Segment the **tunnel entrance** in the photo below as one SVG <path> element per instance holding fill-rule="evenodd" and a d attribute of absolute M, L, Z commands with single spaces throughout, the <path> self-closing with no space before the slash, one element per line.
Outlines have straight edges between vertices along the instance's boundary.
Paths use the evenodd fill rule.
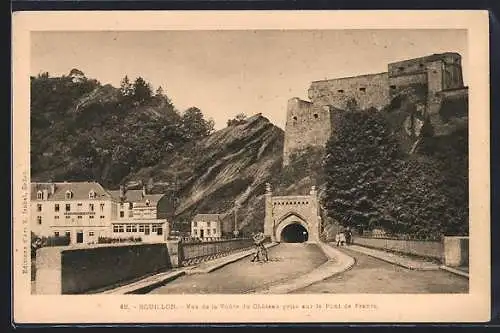
<path fill-rule="evenodd" d="M 306 242 L 308 239 L 308 232 L 306 228 L 299 223 L 293 223 L 288 225 L 284 228 L 283 229 L 281 233 L 281 240 L 282 242 L 291 243 L 299 243 Z"/>

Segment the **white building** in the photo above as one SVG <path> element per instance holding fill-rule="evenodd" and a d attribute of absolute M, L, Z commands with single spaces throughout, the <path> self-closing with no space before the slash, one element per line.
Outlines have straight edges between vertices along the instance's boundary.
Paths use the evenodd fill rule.
<path fill-rule="evenodd" d="M 127 238 L 132 237 L 140 237 L 142 241 L 149 242 L 161 241 L 167 239 L 170 231 L 169 225 L 166 219 L 158 219 L 157 214 L 157 209 L 158 203 L 164 194 L 148 194 L 145 187 L 141 190 L 126 190 L 122 185 L 118 191 L 109 191 L 114 201 L 118 202 L 118 213 L 115 219 L 111 221 L 113 237 Z"/>
<path fill-rule="evenodd" d="M 220 214 L 197 214 L 193 219 L 191 223 L 191 237 L 196 238 L 203 240 L 206 240 L 214 238 L 218 238 L 222 237 L 223 220 L 223 216 Z"/>
<path fill-rule="evenodd" d="M 98 182 L 60 182 L 58 183 L 31 183 L 31 229 L 38 237 L 63 236 L 69 236 L 71 244 L 80 243 L 97 243 L 100 237 L 128 239 L 132 237 L 147 242 L 163 241 L 169 236 L 169 227 L 167 219 L 157 219 L 157 204 L 163 194 L 146 194 L 146 190 L 134 190 L 106 191 Z"/>
<path fill-rule="evenodd" d="M 31 221 L 32 231 L 39 236 L 69 236 L 71 243 L 85 243 L 96 242 L 99 236 L 108 236 L 110 229 L 110 221 L 116 218 L 117 212 L 117 205 L 113 203 L 111 195 L 97 182 L 62 182 L 58 183 L 31 183 Z"/>

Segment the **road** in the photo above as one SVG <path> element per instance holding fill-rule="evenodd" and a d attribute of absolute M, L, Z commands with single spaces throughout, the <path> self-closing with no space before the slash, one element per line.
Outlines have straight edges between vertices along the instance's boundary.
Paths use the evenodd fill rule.
<path fill-rule="evenodd" d="M 240 294 L 245 292 L 249 292 L 258 288 L 288 280 L 302 275 L 316 268 L 327 260 L 321 249 L 317 245 L 301 243 L 282 243 L 269 250 L 269 262 L 265 263 L 250 262 L 251 256 L 233 263 L 207 274 L 196 274 L 183 276 L 163 286 L 151 291 L 151 294 Z"/>
<path fill-rule="evenodd" d="M 407 293 L 411 294 L 422 293 L 468 293 L 468 279 L 442 270 L 436 271 L 415 271 L 396 266 L 369 256 L 352 251 L 343 249 L 345 253 L 355 258 L 356 262 L 355 266 L 345 272 L 316 283 L 300 290 L 293 291 L 294 294 L 313 293 L 370 293 L 374 294 L 381 293 Z"/>

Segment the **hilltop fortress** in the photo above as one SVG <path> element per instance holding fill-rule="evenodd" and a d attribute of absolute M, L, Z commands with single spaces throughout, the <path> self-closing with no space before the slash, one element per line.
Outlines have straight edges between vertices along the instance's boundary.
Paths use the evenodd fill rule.
<path fill-rule="evenodd" d="M 427 117 L 436 128 L 436 135 L 446 132 L 446 122 L 453 116 L 467 116 L 468 88 L 463 85 L 461 57 L 458 53 L 447 52 L 388 64 L 387 72 L 319 81 L 312 82 L 308 91 L 309 102 L 295 97 L 288 100 L 283 157 L 283 165 L 289 164 L 291 154 L 300 151 L 309 146 L 324 146 L 334 131 L 333 111 L 336 109 L 345 110 L 374 108 L 380 110 L 394 102 L 397 97 L 404 94 L 415 106 L 421 118 Z M 462 107 L 456 107 L 457 100 Z"/>

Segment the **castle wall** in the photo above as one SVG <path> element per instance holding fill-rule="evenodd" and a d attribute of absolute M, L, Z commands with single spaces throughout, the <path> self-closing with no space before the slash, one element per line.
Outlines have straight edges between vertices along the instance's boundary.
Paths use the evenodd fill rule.
<path fill-rule="evenodd" d="M 392 98 L 411 86 L 419 86 L 427 88 L 427 75 L 424 71 L 419 73 L 400 75 L 389 77 L 388 81 L 389 83 L 390 97 Z"/>
<path fill-rule="evenodd" d="M 293 98 L 288 101 L 286 126 L 284 146 L 283 164 L 288 165 L 290 157 L 294 152 L 304 149 L 309 146 L 324 146 L 331 135 L 331 117 L 329 107 L 324 107 L 312 104 L 311 102 L 304 101 L 297 98 Z"/>
<path fill-rule="evenodd" d="M 355 99 L 359 108 L 362 109 L 373 107 L 380 109 L 389 104 L 388 73 L 379 73 L 352 77 L 312 82 L 308 92 L 308 97 L 314 104 L 323 105 L 331 105 L 340 109 L 346 109 L 350 100 Z"/>

